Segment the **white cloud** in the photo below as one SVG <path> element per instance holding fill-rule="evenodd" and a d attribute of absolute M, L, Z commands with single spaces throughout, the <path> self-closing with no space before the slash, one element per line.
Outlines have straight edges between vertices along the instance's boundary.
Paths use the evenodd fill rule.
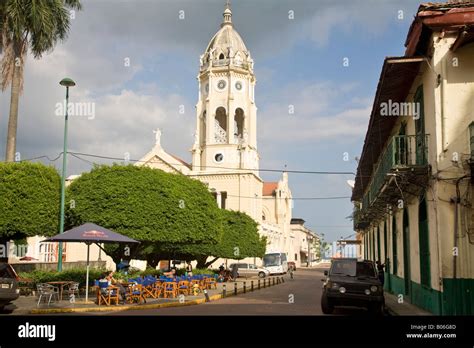
<path fill-rule="evenodd" d="M 292 84 L 282 90 L 281 96 L 277 96 L 276 100 L 258 113 L 260 124 L 266 124 L 258 129 L 264 142 L 272 141 L 296 143 L 333 140 L 341 143 L 348 139 L 359 138 L 363 136 L 367 128 L 370 112 L 370 105 L 361 105 L 359 100 L 355 103 L 349 103 L 348 107 L 341 110 L 338 101 L 355 88 L 357 84 L 343 84 L 339 85 L 328 82 L 309 85 L 299 84 Z M 288 111 L 289 105 L 293 105 L 295 113 L 291 115 Z M 337 106 L 335 110 L 332 105 Z"/>

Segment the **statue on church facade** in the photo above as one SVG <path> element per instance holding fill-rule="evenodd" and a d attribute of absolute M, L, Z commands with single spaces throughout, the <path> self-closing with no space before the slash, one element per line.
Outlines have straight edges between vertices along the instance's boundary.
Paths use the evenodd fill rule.
<path fill-rule="evenodd" d="M 158 128 L 152 132 L 155 133 L 155 146 L 161 146 L 161 132 L 160 128 Z"/>

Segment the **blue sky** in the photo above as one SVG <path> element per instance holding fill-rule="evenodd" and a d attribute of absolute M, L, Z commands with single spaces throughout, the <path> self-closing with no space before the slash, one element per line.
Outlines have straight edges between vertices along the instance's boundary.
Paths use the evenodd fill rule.
<path fill-rule="evenodd" d="M 23 159 L 44 155 L 54 158 L 61 151 L 63 119 L 54 115 L 54 105 L 63 98 L 64 91 L 57 84 L 62 77 L 69 76 L 76 80 L 78 86 L 71 91 L 71 99 L 96 102 L 98 116 L 93 120 L 77 117 L 70 120 L 70 150 L 122 158 L 125 151 L 137 160 L 150 150 L 154 141 L 153 129 L 159 127 L 163 130 L 162 143 L 166 150 L 189 161 L 195 123 L 194 106 L 197 100 L 197 75 L 200 56 L 221 24 L 225 0 L 177 0 L 173 1 L 127 0 L 84 0 L 84 10 L 76 14 L 68 40 L 40 60 L 28 58 L 25 70 L 25 90 L 20 102 L 20 116 L 17 147 Z M 243 38 L 255 61 L 255 73 L 257 78 L 256 101 L 258 108 L 258 146 L 261 158 L 260 168 L 283 169 L 284 165 L 293 170 L 355 172 L 357 163 L 353 158 L 360 155 L 374 95 L 384 56 L 403 55 L 406 34 L 419 3 L 415 1 L 403 1 L 233 0 L 232 5 L 234 26 Z M 353 211 L 349 199 L 329 201 L 295 201 L 293 216 L 305 219 L 308 226 L 331 241 L 352 234 L 352 222 L 346 218 Z M 350 188 L 345 183 L 352 175 L 331 176 L 325 175 L 290 174 L 290 185 L 294 197 L 351 196 Z M 2 94 L 0 109 L 0 154 L 4 154 L 9 98 L 8 91 Z M 67 173 L 74 174 L 89 170 L 91 165 L 71 157 Z M 278 180 L 278 175 L 260 173 L 265 180 Z M 295 106 L 295 115 L 288 115 L 289 104 Z M 131 67 L 124 67 L 124 58 L 130 58 Z M 178 114 L 179 105 L 185 105 L 185 114 Z M 344 57 L 349 58 L 349 67 L 342 66 Z M 349 154 L 350 161 L 342 160 L 345 152 Z M 178 18 L 179 11 L 184 11 L 185 19 Z M 288 19 L 289 10 L 294 12 L 294 19 Z"/>

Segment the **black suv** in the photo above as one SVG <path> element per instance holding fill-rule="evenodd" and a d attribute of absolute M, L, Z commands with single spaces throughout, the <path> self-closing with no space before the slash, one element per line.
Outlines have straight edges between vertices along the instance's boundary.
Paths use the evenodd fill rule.
<path fill-rule="evenodd" d="M 384 309 L 384 300 L 383 287 L 378 277 L 375 265 L 372 261 L 359 261 L 356 259 L 332 259 L 330 270 L 324 272 L 326 279 L 321 279 L 324 281 L 321 302 L 322 310 L 324 314 L 331 314 L 335 306 L 346 306 L 365 307 L 375 314 L 382 314 Z"/>
<path fill-rule="evenodd" d="M 18 277 L 16 273 L 12 267 L 7 263 L 0 262 L 0 311 L 2 311 L 4 307 L 12 301 L 16 300 L 19 296 Z"/>

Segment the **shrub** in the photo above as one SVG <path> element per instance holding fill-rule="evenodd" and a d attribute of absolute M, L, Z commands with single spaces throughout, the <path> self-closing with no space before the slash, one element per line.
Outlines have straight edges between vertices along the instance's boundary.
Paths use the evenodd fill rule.
<path fill-rule="evenodd" d="M 78 282 L 80 285 L 80 287 L 85 287 L 86 281 L 86 268 L 74 268 L 59 272 L 55 271 L 35 270 L 31 272 L 23 272 L 19 273 L 19 278 L 31 279 L 35 288 L 38 283 L 45 283 L 53 281 L 69 281 Z M 89 284 L 93 285 L 95 280 L 99 279 L 103 274 L 107 270 L 103 269 L 94 269 L 89 270 Z"/>
<path fill-rule="evenodd" d="M 219 272 L 211 269 L 206 268 L 204 269 L 193 269 L 193 275 L 197 275 L 206 274 L 212 275 L 216 273 L 218 273 Z"/>

